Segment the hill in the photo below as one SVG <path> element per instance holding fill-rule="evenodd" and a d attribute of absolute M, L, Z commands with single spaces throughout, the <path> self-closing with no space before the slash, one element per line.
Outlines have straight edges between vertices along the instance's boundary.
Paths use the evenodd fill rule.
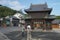
<path fill-rule="evenodd" d="M 0 18 L 3 17 L 14 15 L 17 11 L 5 6 L 0 5 Z"/>

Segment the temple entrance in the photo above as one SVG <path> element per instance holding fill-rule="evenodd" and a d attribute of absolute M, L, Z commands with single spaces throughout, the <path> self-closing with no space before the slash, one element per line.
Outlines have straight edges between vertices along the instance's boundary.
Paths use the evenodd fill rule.
<path fill-rule="evenodd" d="M 45 30 L 43 29 L 48 30 L 52 29 L 51 25 L 51 21 L 47 19 L 48 20 L 42 19 L 29 19 L 31 20 L 26 20 L 26 25 L 30 24 L 32 29 L 36 29 L 34 28 L 38 29 L 42 29 Z"/>
<path fill-rule="evenodd" d="M 41 29 L 43 26 L 43 22 L 41 21 L 39 22 L 34 22 L 33 25 L 34 28 Z"/>
<path fill-rule="evenodd" d="M 31 26 L 32 27 L 35 29 L 35 28 L 40 29 L 46 29 L 47 30 L 52 29 L 51 26 L 51 21 L 47 20 L 34 20 L 31 22 L 33 22 Z"/>

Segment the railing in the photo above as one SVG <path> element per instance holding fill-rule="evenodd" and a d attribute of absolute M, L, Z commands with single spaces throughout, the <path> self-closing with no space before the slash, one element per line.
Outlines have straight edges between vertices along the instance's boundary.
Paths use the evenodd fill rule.
<path fill-rule="evenodd" d="M 47 18 L 52 18 L 50 19 L 55 18 L 57 17 L 53 15 L 52 15 L 44 17 Z"/>

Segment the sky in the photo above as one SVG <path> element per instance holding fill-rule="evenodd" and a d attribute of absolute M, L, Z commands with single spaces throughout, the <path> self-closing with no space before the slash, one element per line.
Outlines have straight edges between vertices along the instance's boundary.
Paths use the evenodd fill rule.
<path fill-rule="evenodd" d="M 34 4 L 42 4 L 47 3 L 48 7 L 53 9 L 51 13 L 53 15 L 60 15 L 60 0 L 0 0 L 0 4 L 11 8 L 15 10 L 25 9 L 29 8 L 31 3 Z"/>

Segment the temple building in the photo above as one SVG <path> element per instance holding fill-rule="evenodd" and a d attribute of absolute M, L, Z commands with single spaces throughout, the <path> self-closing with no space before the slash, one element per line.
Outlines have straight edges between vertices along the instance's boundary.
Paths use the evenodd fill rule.
<path fill-rule="evenodd" d="M 25 9 L 26 14 L 27 12 L 28 17 L 25 18 L 26 25 L 31 25 L 32 30 L 33 29 L 35 28 L 46 29 L 52 29 L 51 23 L 55 18 L 55 16 L 54 15 L 50 15 L 50 14 L 52 10 L 52 8 L 48 8 L 48 7 L 47 3 L 43 4 L 31 4 L 30 7 L 31 8 Z"/>

